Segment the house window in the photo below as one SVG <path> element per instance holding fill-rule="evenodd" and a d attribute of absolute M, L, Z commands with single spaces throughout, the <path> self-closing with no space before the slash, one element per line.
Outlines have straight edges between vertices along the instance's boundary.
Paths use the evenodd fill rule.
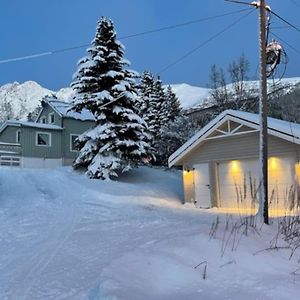
<path fill-rule="evenodd" d="M 36 145 L 39 146 L 43 146 L 50 147 L 51 145 L 51 133 L 39 132 L 37 132 L 36 135 Z"/>
<path fill-rule="evenodd" d="M 75 144 L 75 140 L 80 136 L 77 134 L 70 134 L 70 150 L 71 152 L 75 152 L 79 151 L 77 150 Z"/>
<path fill-rule="evenodd" d="M 17 130 L 16 133 L 16 143 L 19 144 L 20 144 L 21 138 L 21 130 Z"/>
<path fill-rule="evenodd" d="M 45 125 L 46 121 L 46 117 L 44 116 L 40 118 L 40 123 L 44 123 Z"/>
<path fill-rule="evenodd" d="M 49 124 L 54 124 L 55 118 L 55 117 L 54 113 L 50 113 L 48 116 L 48 120 Z"/>

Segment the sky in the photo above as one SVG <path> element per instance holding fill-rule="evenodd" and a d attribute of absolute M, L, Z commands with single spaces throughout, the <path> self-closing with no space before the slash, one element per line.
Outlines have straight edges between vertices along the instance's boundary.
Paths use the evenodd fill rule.
<path fill-rule="evenodd" d="M 51 51 L 90 43 L 94 37 L 98 20 L 102 15 L 114 20 L 118 38 L 159 28 L 228 13 L 248 8 L 243 5 L 230 3 L 220 0 L 96 0 L 12 0 L 2 0 L 0 14 L 0 61 L 7 59 Z M 236 60 L 244 53 L 250 63 L 249 79 L 258 78 L 258 10 L 254 10 L 251 14 L 238 21 L 242 17 L 249 12 L 242 12 L 210 20 L 155 33 L 120 40 L 126 47 L 125 58 L 131 61 L 131 68 L 139 72 L 149 70 L 154 74 L 160 74 L 163 84 L 187 83 L 193 85 L 205 87 L 209 84 L 210 67 L 213 63 L 227 71 L 229 64 Z M 86 54 L 86 47 L 78 49 L 27 60 L 0 64 L 0 86 L 7 83 L 34 80 L 46 88 L 54 90 L 69 86 L 76 68 L 77 61 Z M 300 31 L 290 28 L 273 16 L 270 30 L 281 38 L 289 59 L 284 77 L 300 77 Z M 268 0 L 268 4 L 272 10 L 293 24 L 299 27 L 300 0 Z M 196 48 L 200 47 L 183 60 L 162 72 L 165 68 Z M 234 22 L 239 22 L 227 30 L 224 30 Z M 284 73 L 282 65 L 279 69 L 279 74 Z"/>

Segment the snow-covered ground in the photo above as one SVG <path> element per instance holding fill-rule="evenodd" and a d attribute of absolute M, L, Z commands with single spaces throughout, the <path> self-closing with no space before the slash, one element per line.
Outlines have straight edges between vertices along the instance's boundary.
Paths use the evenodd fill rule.
<path fill-rule="evenodd" d="M 268 248 L 277 230 L 276 221 L 274 226 L 258 228 L 258 232 L 235 238 L 224 230 L 225 215 L 220 217 L 221 223 L 216 231 L 216 237 L 210 239 L 209 234 L 212 223 L 216 220 L 217 214 L 182 205 L 180 201 L 182 197 L 180 172 L 159 169 L 141 168 L 123 176 L 118 182 L 90 180 L 68 168 L 59 168 L 52 170 L 32 170 L 0 168 L 0 299 L 24 300 L 45 299 L 113 299 L 117 300 L 156 299 L 298 299 L 300 291 L 300 272 L 291 275 L 298 267 L 299 251 L 289 260 L 290 251 L 284 249 L 276 251 L 260 251 Z"/>

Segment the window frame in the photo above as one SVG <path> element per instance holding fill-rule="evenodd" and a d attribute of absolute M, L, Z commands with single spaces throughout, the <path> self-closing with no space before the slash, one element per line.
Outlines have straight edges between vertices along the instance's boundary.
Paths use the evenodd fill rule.
<path fill-rule="evenodd" d="M 52 145 L 52 134 L 50 132 L 46 132 L 38 131 L 36 133 L 35 141 L 35 145 L 39 147 L 51 147 Z M 39 134 L 48 135 L 49 137 L 49 145 L 44 145 L 38 144 L 38 136 Z"/>
<path fill-rule="evenodd" d="M 55 116 L 54 112 L 52 112 L 48 114 L 48 123 L 50 124 L 54 124 L 55 122 Z M 53 122 L 51 122 L 51 118 L 53 115 Z"/>
<path fill-rule="evenodd" d="M 78 152 L 78 150 L 72 148 L 72 137 L 75 136 L 76 136 L 76 138 L 80 136 L 80 134 L 71 133 L 70 136 L 70 140 L 69 138 L 70 144 L 70 152 Z"/>
<path fill-rule="evenodd" d="M 47 119 L 46 116 L 41 116 L 40 119 L 40 123 L 45 124 L 46 124 Z"/>
<path fill-rule="evenodd" d="M 19 128 L 16 132 L 16 143 L 19 144 L 21 143 L 21 131 Z"/>

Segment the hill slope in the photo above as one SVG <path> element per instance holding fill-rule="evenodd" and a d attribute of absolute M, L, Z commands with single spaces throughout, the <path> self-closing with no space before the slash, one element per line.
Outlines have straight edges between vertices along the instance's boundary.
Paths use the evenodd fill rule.
<path fill-rule="evenodd" d="M 54 299 L 70 299 L 74 300 L 91 299 L 118 299 L 123 300 L 142 299 L 146 300 L 213 299 L 249 300 L 256 299 L 298 299 L 300 291 L 299 275 L 291 275 L 299 266 L 298 260 L 300 253 L 299 248 L 290 260 L 290 250 L 279 248 L 285 245 L 280 236 L 277 239 L 278 250 L 263 251 L 270 248 L 270 240 L 277 236 L 277 222 L 267 227 L 256 226 L 256 231 L 249 229 L 247 236 L 242 235 L 243 226 L 237 236 L 230 235 L 230 230 L 224 231 L 226 218 L 220 214 L 215 237 L 211 239 L 209 233 L 217 215 L 216 210 L 208 211 L 184 206 L 179 202 L 182 197 L 180 172 L 155 169 L 142 167 L 122 176 L 118 182 L 90 180 L 68 168 L 59 168 L 51 170 L 33 170 L 0 168 L 0 267 L 0 299 Z M 240 216 L 229 219 L 229 225 L 233 222 L 240 222 Z M 231 251 L 234 240 L 236 246 Z"/>

